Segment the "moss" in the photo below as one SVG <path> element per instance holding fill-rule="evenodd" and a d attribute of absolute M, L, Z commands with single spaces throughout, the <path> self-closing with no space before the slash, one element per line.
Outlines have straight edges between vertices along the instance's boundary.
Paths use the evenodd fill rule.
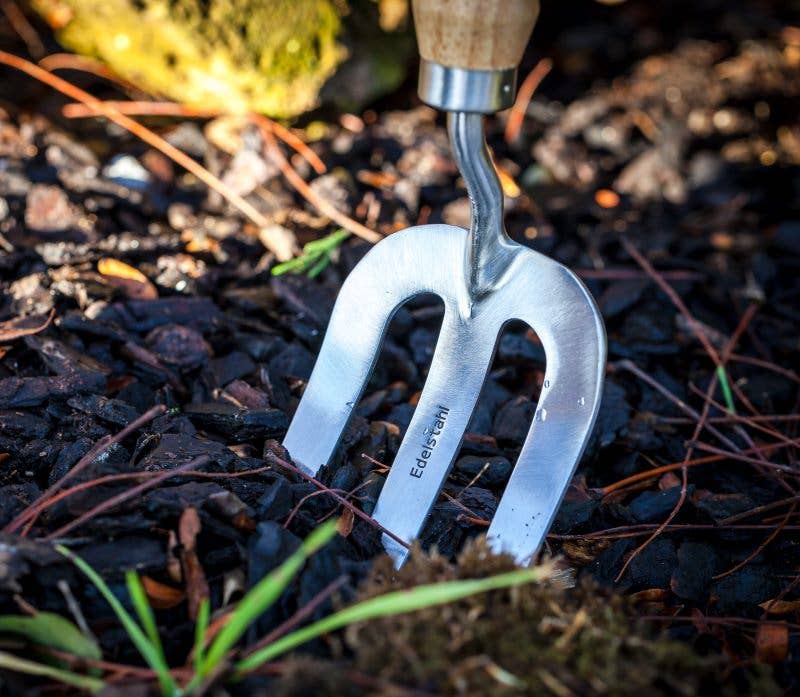
<path fill-rule="evenodd" d="M 635 612 L 625 598 L 587 583 L 568 590 L 554 582 L 479 595 L 453 605 L 425 610 L 409 615 L 369 622 L 350 628 L 346 635 L 357 669 L 398 684 L 411 685 L 440 694 L 541 695 L 608 695 L 624 697 L 646 695 L 735 695 L 743 684 L 746 694 L 772 695 L 781 693 L 766 668 L 733 671 L 733 665 L 722 656 L 706 657 L 699 655 L 690 645 L 667 639 L 649 623 L 635 618 Z M 451 566 L 444 558 L 416 554 L 398 574 L 386 559 L 379 561 L 361 591 L 362 598 L 423 583 L 482 576 L 513 569 L 512 559 L 491 554 L 483 542 L 477 542 L 464 551 L 457 566 Z"/>
<path fill-rule="evenodd" d="M 244 689 L 237 691 L 237 695 L 247 695 L 247 697 L 304 697 L 329 695 L 339 697 L 357 697 L 364 693 L 354 682 L 345 670 L 333 666 L 325 661 L 306 658 L 296 658 L 284 662 L 279 679 L 270 681 L 266 688 L 256 683 L 242 685 Z"/>
<path fill-rule="evenodd" d="M 100 59 L 121 76 L 150 93 L 191 105 L 232 113 L 255 111 L 278 117 L 291 117 L 315 105 L 319 90 L 347 53 L 336 40 L 341 27 L 341 4 L 333 0 L 135 0 L 32 0 L 33 7 L 55 27 L 60 43 L 73 51 Z"/>

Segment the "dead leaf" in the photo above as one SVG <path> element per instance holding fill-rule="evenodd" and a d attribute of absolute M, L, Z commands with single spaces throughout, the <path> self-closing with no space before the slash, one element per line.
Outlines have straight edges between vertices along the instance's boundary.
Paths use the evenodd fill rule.
<path fill-rule="evenodd" d="M 756 659 L 762 663 L 775 664 L 782 662 L 788 657 L 789 628 L 785 623 L 765 622 L 759 625 L 756 636 Z"/>
<path fill-rule="evenodd" d="M 0 342 L 12 341 L 18 338 L 38 333 L 47 328 L 51 323 L 55 315 L 55 309 L 52 309 L 47 317 L 43 320 L 41 315 L 33 315 L 16 317 L 4 322 L 0 322 Z"/>
<path fill-rule="evenodd" d="M 155 609 L 169 609 L 174 607 L 181 603 L 186 597 L 185 592 L 154 580 L 147 576 L 142 576 L 141 580 L 150 603 Z"/>
<path fill-rule="evenodd" d="M 151 300 L 158 298 L 158 292 L 156 288 L 143 273 L 128 264 L 112 258 L 101 258 L 98 262 L 98 270 L 108 284 L 120 290 L 130 299 Z"/>
<path fill-rule="evenodd" d="M 111 276 L 133 280 L 143 283 L 149 282 L 147 278 L 143 273 L 131 266 L 123 262 L 113 258 L 102 258 L 98 260 L 98 271 L 104 276 Z"/>
<path fill-rule="evenodd" d="M 222 250 L 220 242 L 216 239 L 202 232 L 188 228 L 181 233 L 181 240 L 186 243 L 186 251 L 190 253 L 209 253 L 215 255 L 219 254 Z"/>
<path fill-rule="evenodd" d="M 658 486 L 660 490 L 664 491 L 681 485 L 681 481 L 679 477 L 673 472 L 667 472 L 660 478 Z"/>
<path fill-rule="evenodd" d="M 516 198 L 520 196 L 521 190 L 511 174 L 506 170 L 496 163 L 495 162 L 495 167 L 504 195 L 510 198 Z"/>
<path fill-rule="evenodd" d="M 630 597 L 634 603 L 662 603 L 667 601 L 670 595 L 669 590 L 658 588 L 651 588 L 633 593 Z"/>
<path fill-rule="evenodd" d="M 231 603 L 234 597 L 242 597 L 248 590 L 247 580 L 242 569 L 236 569 L 225 574 L 223 578 L 222 607 L 226 606 Z"/>
<path fill-rule="evenodd" d="M 600 189 L 595 194 L 595 202 L 602 208 L 609 209 L 618 206 L 620 202 L 620 198 L 618 194 L 612 190 L 608 189 Z"/>
<path fill-rule="evenodd" d="M 706 621 L 705 616 L 702 611 L 697 608 L 692 608 L 690 612 L 692 619 L 692 624 L 699 633 L 709 633 L 710 629 L 710 625 Z"/>
<path fill-rule="evenodd" d="M 773 615 L 784 615 L 796 612 L 800 612 L 800 600 L 767 600 L 759 605 L 766 613 Z"/>
<path fill-rule="evenodd" d="M 193 507 L 186 508 L 180 517 L 178 535 L 182 546 L 181 553 L 181 559 L 189 610 L 189 615 L 192 620 L 196 620 L 201 602 L 209 597 L 209 589 L 205 574 L 196 552 L 196 538 L 201 530 L 201 522 L 197 510 Z"/>
<path fill-rule="evenodd" d="M 337 532 L 343 537 L 348 537 L 352 531 L 354 522 L 354 513 L 350 508 L 344 510 L 337 524 Z"/>
<path fill-rule="evenodd" d="M 246 115 L 224 115 L 209 121 L 204 128 L 204 133 L 207 139 L 217 148 L 231 155 L 238 153 L 243 147 L 242 130 L 252 122 Z"/>
<path fill-rule="evenodd" d="M 167 555 L 167 560 L 166 569 L 169 576 L 175 583 L 182 583 L 183 579 L 183 574 L 180 560 L 178 557 L 178 550 L 179 544 L 177 536 L 173 530 L 170 530 L 168 534 Z"/>
<path fill-rule="evenodd" d="M 359 170 L 356 176 L 357 180 L 371 187 L 379 189 L 388 189 L 395 185 L 398 180 L 398 176 L 390 172 Z"/>

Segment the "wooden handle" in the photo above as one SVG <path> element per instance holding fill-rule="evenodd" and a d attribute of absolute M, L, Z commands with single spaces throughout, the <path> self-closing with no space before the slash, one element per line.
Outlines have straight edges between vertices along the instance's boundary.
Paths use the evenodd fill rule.
<path fill-rule="evenodd" d="M 539 0 L 413 0 L 413 13 L 421 58 L 450 67 L 483 70 L 517 68 L 539 13 Z"/>

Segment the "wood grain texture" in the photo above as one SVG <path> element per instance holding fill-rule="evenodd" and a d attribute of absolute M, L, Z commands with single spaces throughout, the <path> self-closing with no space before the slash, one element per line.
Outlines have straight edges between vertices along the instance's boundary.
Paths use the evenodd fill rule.
<path fill-rule="evenodd" d="M 413 0 L 413 11 L 420 53 L 423 58 L 446 66 L 468 69 L 499 69 L 516 67 L 519 63 L 539 13 L 539 0 Z"/>

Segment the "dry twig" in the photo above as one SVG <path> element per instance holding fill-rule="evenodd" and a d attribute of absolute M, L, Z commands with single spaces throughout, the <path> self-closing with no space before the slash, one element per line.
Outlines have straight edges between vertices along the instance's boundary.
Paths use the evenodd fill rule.
<path fill-rule="evenodd" d="M 504 135 L 506 143 L 511 143 L 517 139 L 529 104 L 536 89 L 552 68 L 552 61 L 548 58 L 542 58 L 527 76 L 520 86 L 514 103 L 509 112 Z"/>

